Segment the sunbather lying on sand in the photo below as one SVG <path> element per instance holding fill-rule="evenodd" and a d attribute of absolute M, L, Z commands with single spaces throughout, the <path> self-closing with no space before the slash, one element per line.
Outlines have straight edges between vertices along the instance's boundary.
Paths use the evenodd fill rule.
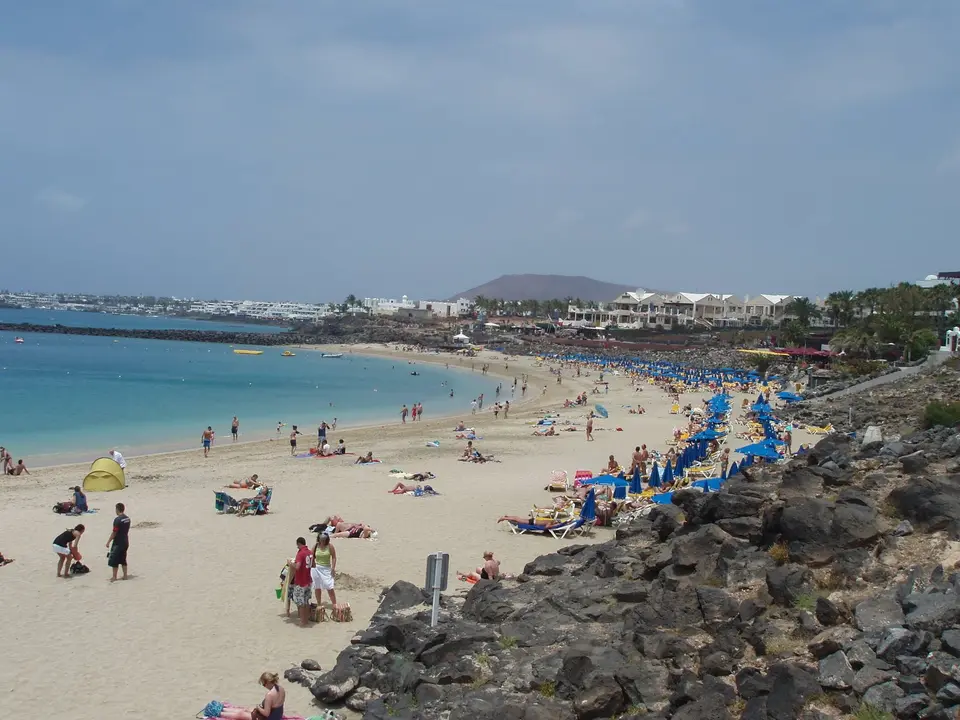
<path fill-rule="evenodd" d="M 554 426 L 550 426 L 550 427 L 543 431 L 538 430 L 534 430 L 533 435 L 538 436 L 556 436 L 557 434 Z"/>
<path fill-rule="evenodd" d="M 340 523 L 336 528 L 335 532 L 329 534 L 331 538 L 355 538 L 366 539 L 370 538 L 376 534 L 376 530 L 366 524 L 358 523 Z"/>
<path fill-rule="evenodd" d="M 241 480 L 223 487 L 242 489 L 260 488 L 263 484 L 259 482 L 257 474 L 253 474 L 250 478 Z"/>
<path fill-rule="evenodd" d="M 6 558 L 1 552 L 0 554 L 0 566 L 3 566 L 14 562 L 14 559 L 8 558 Z"/>
<path fill-rule="evenodd" d="M 373 455 L 372 451 L 365 455 L 361 456 L 356 460 L 355 464 L 366 464 L 375 462 L 375 459 Z"/>
<path fill-rule="evenodd" d="M 498 518 L 497 522 L 500 523 L 505 521 L 515 524 L 534 525 L 546 528 L 558 523 L 554 519 L 531 516 L 521 517 L 523 516 L 511 516 L 505 515 Z"/>
<path fill-rule="evenodd" d="M 418 483 L 417 485 L 407 485 L 401 482 L 398 482 L 393 489 L 388 491 L 389 493 L 396 494 L 403 494 L 412 493 L 416 495 L 440 495 L 429 485 L 422 485 Z"/>

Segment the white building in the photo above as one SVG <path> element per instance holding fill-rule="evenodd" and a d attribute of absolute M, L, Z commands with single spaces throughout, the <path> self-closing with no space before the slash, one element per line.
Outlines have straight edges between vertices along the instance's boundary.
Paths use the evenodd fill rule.
<path fill-rule="evenodd" d="M 563 325 L 576 327 L 616 325 L 626 329 L 684 326 L 698 326 L 712 328 L 762 324 L 766 322 L 777 323 L 784 318 L 786 307 L 794 296 L 784 295 L 761 295 L 743 298 L 730 294 L 694 292 L 656 292 L 639 289 L 621 294 L 610 303 L 599 308 L 569 307 Z"/>

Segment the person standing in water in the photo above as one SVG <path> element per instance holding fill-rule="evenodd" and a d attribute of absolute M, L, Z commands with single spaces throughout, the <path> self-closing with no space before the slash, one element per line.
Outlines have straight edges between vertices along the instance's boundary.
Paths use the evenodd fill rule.
<path fill-rule="evenodd" d="M 203 457 L 208 457 L 214 436 L 214 432 L 211 426 L 209 426 L 202 432 Z"/>
<path fill-rule="evenodd" d="M 122 502 L 115 505 L 116 516 L 113 522 L 112 532 L 105 546 L 109 549 L 108 566 L 112 568 L 112 575 L 111 582 L 117 581 L 118 568 L 122 567 L 123 571 L 122 580 L 128 579 L 127 556 L 129 541 L 130 518 L 125 515 L 125 506 Z"/>
<path fill-rule="evenodd" d="M 239 428 L 240 423 L 237 417 L 238 416 L 234 416 L 232 422 L 231 429 L 232 439 L 234 443 L 238 440 Z"/>

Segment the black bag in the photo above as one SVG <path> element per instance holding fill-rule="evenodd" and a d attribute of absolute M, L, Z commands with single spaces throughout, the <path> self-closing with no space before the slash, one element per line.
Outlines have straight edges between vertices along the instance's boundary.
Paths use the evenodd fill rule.
<path fill-rule="evenodd" d="M 74 562 L 70 570 L 72 574 L 85 574 L 90 572 L 90 568 L 86 566 L 79 562 Z"/>

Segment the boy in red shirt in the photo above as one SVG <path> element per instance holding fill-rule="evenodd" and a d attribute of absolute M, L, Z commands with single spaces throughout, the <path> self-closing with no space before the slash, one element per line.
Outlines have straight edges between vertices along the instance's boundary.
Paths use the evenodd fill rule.
<path fill-rule="evenodd" d="M 290 589 L 290 598 L 297 607 L 301 626 L 305 627 L 308 625 L 312 595 L 312 586 L 311 569 L 313 556 L 303 537 L 298 537 L 296 542 L 298 548 L 293 567 L 294 573 Z"/>

